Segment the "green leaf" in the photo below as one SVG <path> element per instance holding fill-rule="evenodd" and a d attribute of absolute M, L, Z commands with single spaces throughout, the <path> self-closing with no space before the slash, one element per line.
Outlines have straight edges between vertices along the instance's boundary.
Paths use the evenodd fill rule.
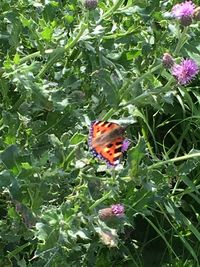
<path fill-rule="evenodd" d="M 83 140 L 84 142 L 86 138 L 85 135 L 79 133 L 75 133 L 71 138 L 70 141 L 70 145 L 77 145 L 83 142 Z"/>
<path fill-rule="evenodd" d="M 145 144 L 145 140 L 141 137 L 140 137 L 138 142 L 136 146 L 130 149 L 128 153 L 128 160 L 130 168 L 129 172 L 132 178 L 138 174 L 139 166 L 139 165 L 141 161 L 145 155 L 146 146 Z"/>
<path fill-rule="evenodd" d="M 16 145 L 12 145 L 10 146 L 3 151 L 0 155 L 0 159 L 7 169 L 12 169 L 14 170 L 13 168 L 15 167 L 15 171 L 16 170 L 18 170 L 18 168 L 19 152 L 17 147 Z"/>
<path fill-rule="evenodd" d="M 3 172 L 0 172 L 0 188 L 5 187 L 7 187 L 12 183 L 13 177 L 9 171 L 5 170 L 1 171 Z"/>
<path fill-rule="evenodd" d="M 31 243 L 28 242 L 23 245 L 19 246 L 10 252 L 8 252 L 8 257 L 10 258 L 14 257 L 22 251 L 27 247 L 30 246 Z"/>
<path fill-rule="evenodd" d="M 48 41 L 50 41 L 52 37 L 53 31 L 54 30 L 50 27 L 46 27 L 42 32 L 41 35 L 43 38 L 44 39 Z"/>
<path fill-rule="evenodd" d="M 102 88 L 103 88 L 103 92 L 106 98 L 106 101 L 112 106 L 116 106 L 118 103 L 117 89 L 116 86 L 111 79 L 110 73 L 107 72 L 109 71 L 103 70 L 100 73 L 100 78 L 99 83 Z"/>
<path fill-rule="evenodd" d="M 16 65 L 20 63 L 20 55 L 17 53 L 16 53 L 13 60 Z"/>

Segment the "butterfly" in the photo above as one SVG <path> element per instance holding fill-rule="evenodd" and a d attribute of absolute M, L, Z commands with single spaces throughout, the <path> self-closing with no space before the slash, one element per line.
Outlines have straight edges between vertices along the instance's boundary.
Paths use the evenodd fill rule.
<path fill-rule="evenodd" d="M 116 123 L 104 121 L 93 121 L 91 124 L 89 134 L 89 147 L 92 152 L 92 154 L 100 159 L 105 161 L 109 166 L 114 166 L 118 165 L 121 157 L 123 153 L 123 144 L 125 139 L 124 136 L 125 128 Z"/>

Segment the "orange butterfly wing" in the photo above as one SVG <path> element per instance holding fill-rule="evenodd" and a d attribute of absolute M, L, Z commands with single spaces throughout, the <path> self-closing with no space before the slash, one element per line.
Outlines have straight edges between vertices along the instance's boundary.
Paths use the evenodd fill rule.
<path fill-rule="evenodd" d="M 119 164 L 119 160 L 123 153 L 122 152 L 122 147 L 124 139 L 122 135 L 117 136 L 116 133 L 113 137 L 113 132 L 123 128 L 118 124 L 110 122 L 102 121 L 93 121 L 90 128 L 89 141 L 89 146 L 94 156 L 105 161 L 108 165 L 115 166 Z M 103 141 L 95 142 L 97 140 L 102 137 L 103 137 Z"/>

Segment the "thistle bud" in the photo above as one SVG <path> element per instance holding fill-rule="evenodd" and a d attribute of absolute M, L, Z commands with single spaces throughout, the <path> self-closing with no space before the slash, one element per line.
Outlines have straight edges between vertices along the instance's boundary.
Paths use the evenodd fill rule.
<path fill-rule="evenodd" d="M 164 53 L 163 56 L 162 61 L 163 65 L 166 69 L 170 69 L 174 64 L 174 61 L 172 56 L 168 53 Z"/>
<path fill-rule="evenodd" d="M 85 0 L 85 4 L 84 2 L 86 8 L 89 10 L 92 10 L 96 8 L 98 4 L 98 0 Z"/>
<path fill-rule="evenodd" d="M 99 217 L 101 220 L 105 220 L 109 219 L 113 217 L 112 209 L 110 208 L 105 208 L 100 210 L 99 211 Z"/>
<path fill-rule="evenodd" d="M 120 204 L 115 204 L 110 207 L 99 210 L 99 217 L 100 219 L 105 221 L 106 220 L 116 217 L 123 217 L 124 215 L 124 206 Z"/>
<path fill-rule="evenodd" d="M 192 17 L 186 16 L 184 17 L 183 17 L 180 19 L 181 25 L 185 27 L 190 25 L 192 22 Z"/>

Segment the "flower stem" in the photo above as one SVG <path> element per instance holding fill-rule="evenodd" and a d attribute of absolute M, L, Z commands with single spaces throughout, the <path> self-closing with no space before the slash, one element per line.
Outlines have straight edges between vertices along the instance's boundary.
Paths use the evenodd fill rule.
<path fill-rule="evenodd" d="M 156 66 L 152 68 L 152 69 L 145 73 L 141 76 L 128 87 L 134 87 L 140 82 L 152 73 L 162 68 L 162 64 L 160 64 Z M 145 99 L 148 95 L 152 95 L 152 93 L 153 93 L 157 94 L 161 92 L 159 91 L 152 91 L 154 92 L 150 91 L 152 92 L 145 92 L 137 97 L 127 102 L 123 105 L 120 107 L 125 107 L 130 104 L 135 104 L 138 100 Z M 120 99 L 123 99 L 123 95 L 122 98 Z"/>
<path fill-rule="evenodd" d="M 79 40 L 87 27 L 87 24 L 86 23 L 82 23 L 82 24 L 78 33 L 74 39 L 75 40 L 72 40 L 69 44 L 65 45 L 65 52 L 71 48 L 75 46 L 75 45 Z"/>
<path fill-rule="evenodd" d="M 177 45 L 175 49 L 174 54 L 175 55 L 179 54 L 180 51 L 182 47 L 186 41 L 187 39 L 187 35 L 186 35 L 188 28 L 189 27 L 184 27 L 183 31 L 181 33 L 180 37 L 179 37 Z"/>
<path fill-rule="evenodd" d="M 96 201 L 94 201 L 96 202 L 92 204 L 89 208 L 89 210 L 91 210 L 95 208 L 102 203 L 107 199 L 110 197 L 111 197 L 112 193 L 112 191 L 110 191 L 107 193 L 101 198 Z"/>
<path fill-rule="evenodd" d="M 65 51 L 64 47 L 60 47 L 55 49 L 54 49 L 52 53 L 53 55 L 46 64 L 37 75 L 37 78 L 42 78 L 43 76 L 47 71 L 61 56 L 62 55 L 63 55 Z"/>
<path fill-rule="evenodd" d="M 87 28 L 87 24 L 83 23 L 82 24 L 78 33 L 74 39 L 64 47 L 59 47 L 55 49 L 52 51 L 53 55 L 52 57 L 42 69 L 38 74 L 37 76 L 38 78 L 42 78 L 43 76 L 54 63 L 58 61 L 59 58 L 61 58 L 61 56 L 71 48 L 74 47 L 77 42 L 78 42 L 86 28 Z"/>
<path fill-rule="evenodd" d="M 99 23 L 104 19 L 106 19 L 112 15 L 120 6 L 123 2 L 125 0 L 117 0 L 113 6 L 106 12 L 98 22 Z"/>
<path fill-rule="evenodd" d="M 158 65 L 157 65 L 145 73 L 136 80 L 132 85 L 133 86 L 137 85 L 139 83 L 143 80 L 148 76 L 150 75 L 148 74 L 151 74 L 158 70 L 162 68 L 163 66 L 164 65 L 160 64 Z"/>
<path fill-rule="evenodd" d="M 148 170 L 160 167 L 160 166 L 170 163 L 178 162 L 179 161 L 186 160 L 191 158 L 200 157 L 200 153 L 192 153 L 194 154 L 189 154 L 182 156 L 178 157 L 163 161 L 159 161 L 158 163 L 152 164 L 152 165 L 148 167 Z"/>
<path fill-rule="evenodd" d="M 42 77 L 48 70 L 58 59 L 62 57 L 63 54 L 71 48 L 74 47 L 81 37 L 83 33 L 87 27 L 87 24 L 83 22 L 78 33 L 74 39 L 63 47 L 58 47 L 54 49 L 49 49 L 44 51 L 44 54 L 52 54 L 52 57 L 42 69 L 38 74 L 37 77 L 42 78 Z M 26 63 L 25 62 L 37 57 L 42 57 L 42 55 L 41 51 L 37 51 L 24 57 L 20 59 L 20 64 Z"/>
<path fill-rule="evenodd" d="M 24 57 L 20 59 L 20 60 L 19 64 L 23 64 L 23 63 L 32 59 L 32 58 L 39 57 L 41 56 L 41 52 L 40 51 L 36 51 L 38 52 L 35 52 Z M 46 51 L 45 52 L 46 54 Z"/>

